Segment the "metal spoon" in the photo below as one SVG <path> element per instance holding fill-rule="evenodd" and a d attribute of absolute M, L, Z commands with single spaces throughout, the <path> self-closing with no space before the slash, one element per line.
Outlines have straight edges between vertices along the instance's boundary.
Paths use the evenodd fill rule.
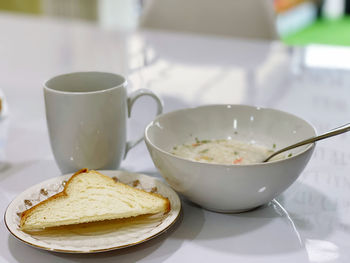
<path fill-rule="evenodd" d="M 281 153 L 292 149 L 300 146 L 308 144 L 324 139 L 344 133 L 350 131 L 350 123 L 348 123 L 325 133 L 321 135 L 307 139 L 297 143 L 284 148 L 275 152 L 263 161 L 263 162 L 267 162 L 273 157 Z"/>

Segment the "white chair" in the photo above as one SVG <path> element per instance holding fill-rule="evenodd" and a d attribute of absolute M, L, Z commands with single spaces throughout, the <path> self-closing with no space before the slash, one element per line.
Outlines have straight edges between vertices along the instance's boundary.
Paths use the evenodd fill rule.
<path fill-rule="evenodd" d="M 210 34 L 246 38 L 267 39 L 271 40 L 278 39 L 278 35 L 276 30 L 274 8 L 273 0 L 144 0 L 144 11 L 140 21 L 143 28 L 187 32 L 193 32 L 203 34 Z"/>

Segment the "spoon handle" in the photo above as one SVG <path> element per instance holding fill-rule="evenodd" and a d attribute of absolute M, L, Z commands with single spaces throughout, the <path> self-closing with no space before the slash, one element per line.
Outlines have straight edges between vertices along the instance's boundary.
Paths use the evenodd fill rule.
<path fill-rule="evenodd" d="M 325 133 L 318 136 L 307 139 L 297 143 L 284 148 L 276 152 L 271 155 L 266 159 L 262 162 L 266 162 L 268 161 L 273 157 L 281 153 L 297 147 L 312 143 L 320 140 L 334 136 L 350 131 L 350 123 L 343 125 Z"/>

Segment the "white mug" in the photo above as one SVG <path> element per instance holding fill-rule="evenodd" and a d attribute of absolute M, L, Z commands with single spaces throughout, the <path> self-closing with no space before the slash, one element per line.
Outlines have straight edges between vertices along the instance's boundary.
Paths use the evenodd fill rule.
<path fill-rule="evenodd" d="M 63 174 L 77 171 L 82 168 L 97 169 L 117 169 L 129 150 L 143 139 L 143 136 L 134 141 L 127 141 L 127 119 L 130 115 L 131 109 L 135 101 L 142 96 L 150 96 L 157 102 L 157 114 L 162 113 L 162 104 L 159 98 L 151 91 L 144 89 L 137 90 L 128 96 L 126 91 L 127 81 L 123 76 L 111 73 L 97 72 L 78 72 L 56 76 L 45 83 L 44 92 L 47 123 L 52 150 L 58 166 Z"/>

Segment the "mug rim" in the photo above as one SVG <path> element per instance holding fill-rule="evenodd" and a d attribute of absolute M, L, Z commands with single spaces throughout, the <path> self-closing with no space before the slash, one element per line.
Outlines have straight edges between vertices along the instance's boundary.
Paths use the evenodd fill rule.
<path fill-rule="evenodd" d="M 92 94 L 101 93 L 109 91 L 120 88 L 121 87 L 125 87 L 127 86 L 127 82 L 126 77 L 120 74 L 113 73 L 109 72 L 99 71 L 75 71 L 77 72 L 73 72 L 61 74 L 55 76 L 45 81 L 44 86 L 44 90 L 61 94 L 68 94 L 72 95 L 76 94 L 77 95 L 88 94 Z M 121 78 L 123 80 L 120 84 L 106 88 L 100 90 L 88 91 L 65 91 L 59 90 L 49 87 L 48 83 L 53 80 L 67 76 L 73 75 L 84 74 L 91 74 L 89 73 L 100 74 L 106 74 L 115 77 Z"/>

